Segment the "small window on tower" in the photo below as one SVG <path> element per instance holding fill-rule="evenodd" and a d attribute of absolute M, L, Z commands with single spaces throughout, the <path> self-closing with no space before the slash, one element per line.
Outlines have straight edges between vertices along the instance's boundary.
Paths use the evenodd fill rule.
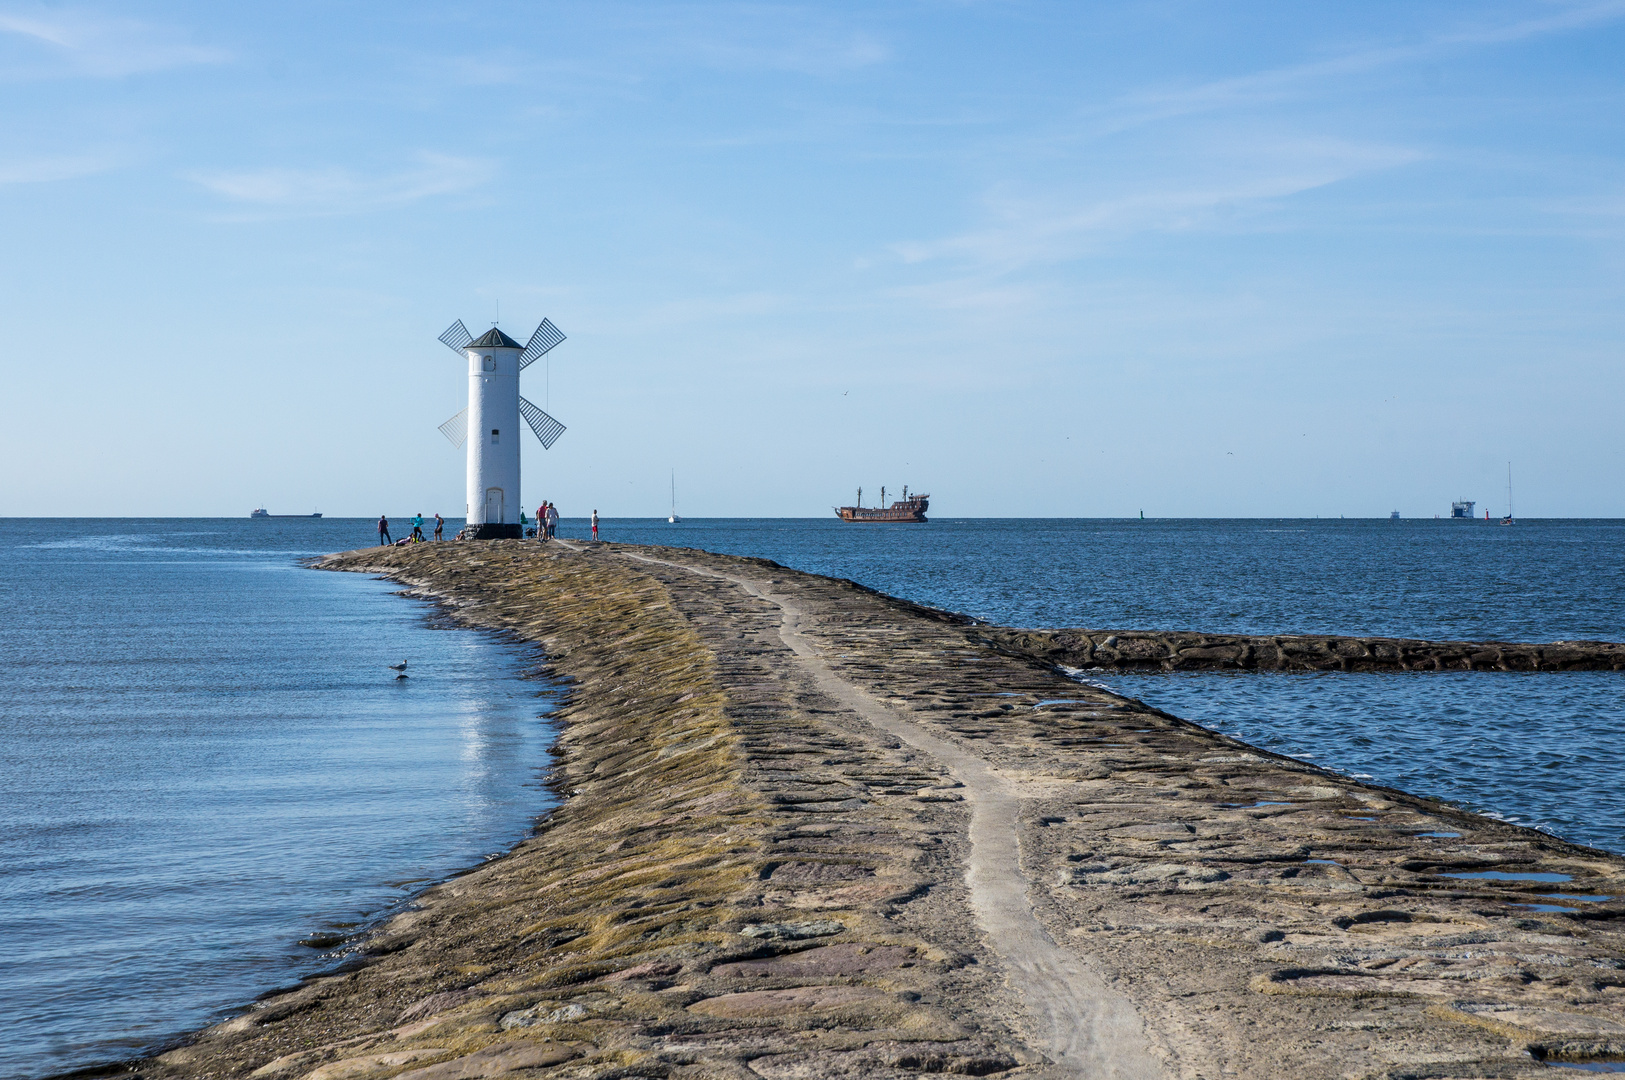
<path fill-rule="evenodd" d="M 486 371 L 494 371 L 495 369 L 494 357 L 488 355 L 483 358 L 483 369 Z"/>
<path fill-rule="evenodd" d="M 494 445 L 499 442 L 499 429 L 492 429 L 491 434 L 491 441 Z"/>

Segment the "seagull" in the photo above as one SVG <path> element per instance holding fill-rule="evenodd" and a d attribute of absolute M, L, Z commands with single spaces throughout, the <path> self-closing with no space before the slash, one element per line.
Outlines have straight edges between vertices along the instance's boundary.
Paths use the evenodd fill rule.
<path fill-rule="evenodd" d="M 399 665 L 388 665 L 389 668 L 397 672 L 403 672 L 409 664 L 404 659 Z"/>

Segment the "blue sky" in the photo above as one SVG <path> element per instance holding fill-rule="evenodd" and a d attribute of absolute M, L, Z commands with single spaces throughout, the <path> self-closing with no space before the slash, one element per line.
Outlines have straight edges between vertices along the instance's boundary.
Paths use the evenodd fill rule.
<path fill-rule="evenodd" d="M 254 507 L 344 515 L 460 512 L 463 459 L 435 429 L 464 404 L 464 368 L 435 338 L 454 319 L 523 337 L 546 315 L 570 336 L 522 388 L 570 428 L 550 452 L 526 443 L 524 500 L 614 516 L 664 514 L 671 469 L 689 516 L 812 516 L 878 487 L 927 489 L 945 516 L 1433 516 L 1464 496 L 1500 512 L 1512 460 L 1520 516 L 1623 516 L 1625 2 L 1077 3 L 974 2 L 758 3 L 132 3 L 0 5 L 0 275 L 1 515 L 243 515 Z"/>

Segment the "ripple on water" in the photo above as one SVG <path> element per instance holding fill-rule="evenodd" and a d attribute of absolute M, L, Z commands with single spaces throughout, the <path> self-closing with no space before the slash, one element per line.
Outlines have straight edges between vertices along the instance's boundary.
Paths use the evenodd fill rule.
<path fill-rule="evenodd" d="M 1605 762 L 1625 759 L 1625 672 L 1528 673 L 1464 672 L 1460 673 L 1179 673 L 1094 676 L 1113 690 L 1273 752 L 1301 751 L 1308 745 L 1320 766 L 1418 794 L 1586 844 L 1625 853 L 1625 789 L 1615 783 Z M 1414 833 L 1423 837 L 1456 838 L 1454 831 Z"/>
<path fill-rule="evenodd" d="M 440 628 L 428 605 L 398 597 L 386 581 L 300 569 L 296 555 L 355 546 L 371 523 L 321 521 L 295 529 L 247 522 L 113 523 L 114 535 L 62 536 L 83 523 L 7 522 L 15 547 L 0 565 L 0 591 L 29 617 L 0 624 L 0 910 L 0 1077 L 38 1076 L 132 1055 L 337 961 L 354 934 L 431 883 L 521 839 L 551 799 L 541 782 L 548 759 L 550 684 L 521 678 L 535 654 L 488 634 Z M 406 658 L 411 678 L 397 683 L 385 665 Z"/>
<path fill-rule="evenodd" d="M 202 1018 L 219 1004 L 313 962 L 293 941 L 388 908 L 409 886 L 504 845 L 540 803 L 540 789 L 523 789 L 540 725 L 501 721 L 480 703 L 519 663 L 483 641 L 448 650 L 447 670 L 494 673 L 461 686 L 415 675 L 409 694 L 378 698 L 369 677 L 377 662 L 399 658 L 404 604 L 364 578 L 323 591 L 291 559 L 372 542 L 371 520 L 28 522 L 5 522 L 12 555 L 0 568 L 0 583 L 29 598 L 27 626 L 0 624 L 0 678 L 50 671 L 66 697 L 0 713 L 0 774 L 9 791 L 47 795 L 56 772 L 93 760 L 90 779 L 1 839 L 0 888 L 0 1029 L 27 1008 L 56 1069 L 88 1061 L 84 1029 L 52 1029 L 39 990 L 7 975 L 13 957 L 43 956 L 65 973 L 87 964 L 115 973 L 103 986 L 63 989 L 56 1012 L 104 1019 L 116 1007 L 130 1018 L 129 1048 Z M 925 526 L 851 528 L 833 520 L 603 520 L 604 537 L 758 556 L 1009 626 L 1185 629 L 1241 633 L 1331 633 L 1485 640 L 1625 639 L 1625 523 L 1526 521 L 1513 531 L 1445 521 L 938 521 Z M 1625 852 L 1625 796 L 1610 779 L 1625 737 L 1620 675 L 1089 676 L 1085 679 L 1279 752 L 1311 756 L 1323 766 L 1549 829 L 1570 839 Z M 86 925 L 134 927 L 158 899 L 194 906 L 243 880 L 221 869 L 220 853 L 257 853 L 288 876 L 319 884 L 338 867 L 336 900 L 311 900 L 293 922 L 273 880 L 263 905 L 227 906 L 235 928 L 267 927 L 250 950 L 224 936 L 190 942 L 188 927 L 156 917 L 128 964 L 83 934 Z M 415 872 L 410 840 L 347 847 L 327 830 L 391 830 L 419 810 L 456 823 L 456 852 Z M 280 855 L 275 830 L 211 841 L 195 835 L 232 795 L 264 804 L 300 841 Z M 163 965 L 164 951 L 194 945 L 217 959 L 251 955 L 240 969 L 220 968 L 178 1012 L 160 994 L 166 984 L 190 988 L 197 964 Z M 140 868 L 151 821 L 197 841 L 165 857 L 200 865 L 198 873 Z M 292 686 L 274 661 L 281 644 L 334 677 Z M 203 641 L 190 667 L 156 644 L 152 626 Z M 109 869 L 82 852 L 124 847 L 131 865 Z M 266 750 L 264 776 L 241 763 L 241 745 Z M 325 777 L 345 790 L 312 796 L 300 786 Z M 149 976 L 156 996 L 119 995 Z M 0 1050 L 0 1075 L 14 1069 L 10 1039 Z M 586 523 L 567 518 L 561 535 L 581 538 Z M 9 736 L 32 721 L 40 729 L 19 744 Z M 524 796 L 504 807 L 500 791 Z"/>
<path fill-rule="evenodd" d="M 1451 520 L 986 520 L 856 529 L 831 519 L 691 520 L 676 528 L 657 521 L 610 519 L 604 535 L 629 542 L 671 543 L 773 559 L 800 570 L 852 579 L 890 594 L 1008 626 L 1191 630 L 1232 633 L 1327 633 L 1463 640 L 1544 641 L 1579 639 L 1625 641 L 1625 520 L 1529 520 L 1510 530 Z M 1421 793 L 1614 851 L 1625 852 L 1625 790 L 1611 779 L 1625 745 L 1625 673 L 1231 676 L 1212 674 L 1118 676 L 1090 671 L 1079 681 L 1104 687 L 1281 753 L 1295 754 L 1357 778 Z M 580 535 L 581 524 L 567 521 L 564 535 Z M 937 492 L 945 512 L 953 495 Z"/>

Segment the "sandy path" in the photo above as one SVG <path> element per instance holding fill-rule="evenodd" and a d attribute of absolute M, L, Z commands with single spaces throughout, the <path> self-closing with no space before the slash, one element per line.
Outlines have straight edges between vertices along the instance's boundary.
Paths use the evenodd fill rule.
<path fill-rule="evenodd" d="M 353 962 L 265 1000 L 134 1067 L 147 1080 L 345 1076 L 436 1080 L 516 1069 L 556 1078 L 641 1072 L 786 1079 L 1014 1074 L 1030 1077 L 1346 1077 L 1555 1075 L 1542 1057 L 1582 1064 L 1625 1057 L 1625 900 L 1625 860 L 1257 750 L 1032 664 L 1044 642 L 987 643 L 1000 628 L 970 627 L 852 585 L 755 560 L 672 549 L 492 541 L 337 553 L 319 567 L 389 576 L 467 625 L 501 632 L 545 650 L 547 668 L 571 682 L 552 778 L 570 797 L 514 851 L 422 893 L 410 908 L 356 943 Z M 1589 901 L 1572 909 L 1544 903 L 1555 881 Z M 938 786 L 957 783 L 965 801 L 943 801 Z"/>
<path fill-rule="evenodd" d="M 1081 957 L 1057 945 L 1037 919 L 1027 895 L 1029 884 L 1022 871 L 1018 821 L 1020 799 L 1013 784 L 981 757 L 953 741 L 936 736 L 833 671 L 801 627 L 811 619 L 795 601 L 746 578 L 628 553 L 630 559 L 724 580 L 781 611 L 780 638 L 818 689 L 875 727 L 941 763 L 960 783 L 971 813 L 966 879 L 976 917 L 991 950 L 1002 960 L 1009 983 L 1028 1013 L 1033 1041 L 1065 1069 L 1075 1075 L 1123 1080 L 1159 1077 L 1163 1074 L 1151 1053 L 1140 1017 L 1129 999 L 1113 990 Z"/>

